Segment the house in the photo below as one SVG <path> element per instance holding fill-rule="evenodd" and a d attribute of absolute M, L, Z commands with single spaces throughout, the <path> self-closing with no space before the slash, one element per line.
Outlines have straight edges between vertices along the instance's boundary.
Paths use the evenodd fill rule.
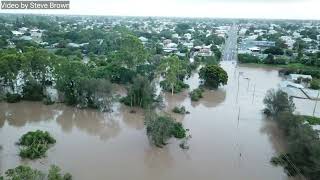
<path fill-rule="evenodd" d="M 282 88 L 287 87 L 301 89 L 305 88 L 304 87 L 303 85 L 295 83 L 288 81 L 284 81 L 280 83 L 280 87 Z"/>
<path fill-rule="evenodd" d="M 259 47 L 252 47 L 247 49 L 250 50 L 252 52 L 260 52 L 261 50 L 261 48 Z"/>
<path fill-rule="evenodd" d="M 163 48 L 163 51 L 167 53 L 175 52 L 179 49 L 177 47 L 179 46 L 175 43 L 167 43 L 169 44 L 165 44 Z"/>
<path fill-rule="evenodd" d="M 300 79 L 307 79 L 312 80 L 312 76 L 310 75 L 296 74 L 290 74 L 289 77 L 290 80 L 294 81 L 294 82 L 299 80 Z"/>
<path fill-rule="evenodd" d="M 179 36 L 176 32 L 175 34 L 172 34 L 172 38 L 179 38 Z"/>
<path fill-rule="evenodd" d="M 183 46 L 189 47 L 187 48 L 190 49 L 194 46 L 193 42 L 185 42 L 187 43 L 183 43 Z"/>
<path fill-rule="evenodd" d="M 294 44 L 296 41 L 294 39 L 293 40 L 291 36 L 281 36 L 280 39 L 285 42 L 285 44 L 289 47 L 287 48 L 292 49 Z"/>
<path fill-rule="evenodd" d="M 148 42 L 148 39 L 144 37 L 140 36 L 142 37 L 139 37 L 139 40 L 144 44 Z"/>
<path fill-rule="evenodd" d="M 28 30 L 28 28 L 24 27 L 20 28 L 19 27 L 19 31 L 23 33 L 27 32 Z"/>
<path fill-rule="evenodd" d="M 185 38 L 189 40 L 191 40 L 192 36 L 190 33 L 186 33 L 185 35 L 184 33 L 184 38 Z"/>
<path fill-rule="evenodd" d="M 29 41 L 33 40 L 32 39 L 32 37 L 28 36 L 23 36 L 19 38 L 22 40 Z"/>
<path fill-rule="evenodd" d="M 253 45 L 254 44 L 259 47 L 274 47 L 275 46 L 275 42 L 271 41 L 253 41 Z"/>
<path fill-rule="evenodd" d="M 11 31 L 14 36 L 21 36 L 25 33 L 23 33 L 19 31 Z"/>
<path fill-rule="evenodd" d="M 165 45 L 172 43 L 172 40 L 170 39 L 165 39 L 163 42 L 164 46 Z"/>

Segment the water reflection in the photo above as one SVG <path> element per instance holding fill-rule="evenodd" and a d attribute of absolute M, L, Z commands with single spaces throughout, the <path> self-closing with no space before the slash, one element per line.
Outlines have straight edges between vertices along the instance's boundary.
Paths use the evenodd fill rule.
<path fill-rule="evenodd" d="M 42 105 L 42 103 L 34 102 L 22 102 L 20 103 L 10 104 L 2 103 L 0 104 L 1 118 L 4 117 L 3 119 L 7 121 L 9 125 L 17 127 L 22 127 L 26 125 L 27 123 L 44 121 L 48 121 L 55 113 L 52 109 L 51 107 Z"/>
<path fill-rule="evenodd" d="M 139 108 L 134 108 L 123 105 L 120 105 L 120 107 L 117 116 L 122 117 L 119 119 L 122 119 L 125 124 L 130 127 L 139 130 L 144 129 L 144 114 L 143 109 Z"/>
<path fill-rule="evenodd" d="M 148 147 L 145 151 L 144 156 L 145 154 L 144 161 L 145 163 L 148 168 L 155 169 L 160 169 L 158 168 L 164 169 L 172 167 L 173 159 L 169 151 L 168 147 L 160 148 L 152 147 Z"/>
<path fill-rule="evenodd" d="M 61 128 L 63 132 L 68 133 L 72 132 L 73 128 L 83 131 L 91 135 L 95 136 L 99 136 L 102 140 L 106 140 L 113 137 L 117 136 L 121 130 L 118 118 L 111 115 L 112 114 L 104 113 L 91 109 L 79 109 L 70 107 L 60 104 L 56 104 L 52 106 L 48 106 L 44 105 L 40 102 L 22 102 L 20 103 L 12 104 L 8 104 L 4 103 L 0 105 L 1 116 L 0 125 L 2 128 L 6 121 L 10 126 L 18 127 L 22 127 L 27 125 L 31 123 L 52 122 L 56 122 Z"/>
<path fill-rule="evenodd" d="M 100 139 L 105 140 L 112 138 L 118 135 L 121 129 L 119 124 L 119 120 L 114 118 L 111 114 L 105 113 L 100 112 L 92 109 L 86 109 L 86 110 L 74 108 L 66 107 L 62 107 L 60 112 L 63 112 L 57 117 L 57 122 L 61 127 L 64 132 L 69 132 L 75 127 L 80 130 L 84 131 L 91 135 L 100 137 Z"/>
<path fill-rule="evenodd" d="M 213 90 L 205 90 L 205 92 L 203 94 L 203 98 L 202 98 L 197 102 L 193 102 L 191 103 L 192 107 L 196 108 L 196 107 L 200 105 L 200 104 L 208 108 L 212 108 L 218 106 L 225 101 L 226 97 L 226 91 L 224 89 L 220 88 L 221 89 Z"/>

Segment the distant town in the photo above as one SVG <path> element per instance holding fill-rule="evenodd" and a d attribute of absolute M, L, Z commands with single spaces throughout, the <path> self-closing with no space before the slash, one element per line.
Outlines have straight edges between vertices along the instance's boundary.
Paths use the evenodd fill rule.
<path fill-rule="evenodd" d="M 269 180 L 273 179 L 320 180 L 320 143 L 319 139 L 320 121 L 320 105 L 318 105 L 320 88 L 320 21 L 309 20 L 223 19 L 198 18 L 138 17 L 9 14 L 0 14 L 0 179 L 29 179 L 67 180 L 74 179 L 217 179 Z"/>

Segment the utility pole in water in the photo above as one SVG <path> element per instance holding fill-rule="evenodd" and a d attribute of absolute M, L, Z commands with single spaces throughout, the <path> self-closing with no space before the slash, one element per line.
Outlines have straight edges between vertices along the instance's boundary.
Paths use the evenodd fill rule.
<path fill-rule="evenodd" d="M 318 90 L 318 94 L 316 100 L 313 112 L 313 118 L 315 116 L 315 112 L 317 107 L 318 100 L 319 98 L 320 90 Z"/>

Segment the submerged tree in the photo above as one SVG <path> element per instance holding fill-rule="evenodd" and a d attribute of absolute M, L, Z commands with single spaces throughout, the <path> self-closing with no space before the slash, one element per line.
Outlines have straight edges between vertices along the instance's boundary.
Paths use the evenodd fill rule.
<path fill-rule="evenodd" d="M 183 61 L 178 58 L 179 57 L 173 56 L 173 57 L 169 57 L 163 60 L 159 67 L 159 71 L 164 74 L 165 79 L 161 84 L 162 87 L 166 90 L 170 89 L 172 94 L 175 92 L 179 92 L 180 91 L 175 91 L 175 89 L 178 90 L 189 87 L 183 83 L 183 80 L 187 72 L 187 64 Z"/>
<path fill-rule="evenodd" d="M 129 86 L 128 91 L 128 95 L 124 98 L 122 100 L 123 103 L 129 106 L 136 106 L 144 108 L 150 107 L 155 100 L 155 89 L 153 84 L 145 77 L 139 75 L 133 79 L 133 84 Z"/>
<path fill-rule="evenodd" d="M 148 137 L 152 144 L 156 145 L 158 147 L 163 147 L 170 138 L 173 137 L 181 139 L 185 137 L 186 137 L 186 131 L 181 123 L 177 122 L 172 118 L 168 116 L 160 116 L 152 112 L 148 112 L 145 118 L 145 123 Z"/>
<path fill-rule="evenodd" d="M 224 69 L 217 65 L 206 65 L 206 66 L 200 69 L 199 75 L 202 80 L 204 80 L 204 85 L 211 88 L 217 88 L 221 85 L 226 85 L 228 80 L 228 76 L 226 71 Z"/>
<path fill-rule="evenodd" d="M 283 91 L 279 90 L 275 91 L 276 90 L 272 89 L 268 91 L 266 96 L 263 101 L 266 107 L 264 111 L 266 114 L 274 116 L 278 115 L 281 112 L 288 112 L 292 113 L 295 109 L 295 106 L 292 99 L 288 97 L 288 94 Z"/>

